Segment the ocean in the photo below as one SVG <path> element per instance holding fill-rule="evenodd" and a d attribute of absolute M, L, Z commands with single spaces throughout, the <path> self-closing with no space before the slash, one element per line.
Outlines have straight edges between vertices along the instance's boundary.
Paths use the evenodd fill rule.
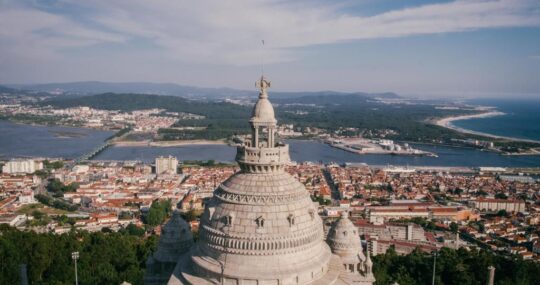
<path fill-rule="evenodd" d="M 466 101 L 470 104 L 488 106 L 493 106 L 506 115 L 484 118 L 480 118 L 455 121 L 451 122 L 457 127 L 490 134 L 525 139 L 540 140 L 540 98 L 536 99 L 479 99 Z"/>

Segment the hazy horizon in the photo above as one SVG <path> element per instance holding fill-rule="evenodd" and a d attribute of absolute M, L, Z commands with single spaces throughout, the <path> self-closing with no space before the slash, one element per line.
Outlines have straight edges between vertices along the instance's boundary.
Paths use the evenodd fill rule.
<path fill-rule="evenodd" d="M 540 2 L 533 0 L 498 0 L 443 1 L 435 0 L 393 1 L 389 0 L 297 1 L 293 3 L 279 0 L 249 1 L 115 1 L 30 1 L 0 0 L 0 84 L 34 84 L 83 81 L 172 83 L 189 86 L 251 90 L 263 63 L 265 73 L 273 82 L 273 90 L 294 92 L 331 90 L 341 92 L 393 92 L 403 96 L 431 98 L 540 97 Z"/>
<path fill-rule="evenodd" d="M 498 93 L 494 92 L 484 93 L 468 93 L 464 92 L 460 93 L 427 93 L 423 94 L 415 93 L 402 93 L 389 90 L 372 91 L 370 92 L 363 90 L 336 90 L 326 89 L 304 90 L 292 90 L 272 88 L 270 92 L 293 93 L 325 92 L 350 93 L 365 93 L 374 94 L 393 93 L 406 99 L 433 99 L 462 100 L 487 99 L 525 99 L 540 100 L 540 93 L 522 94 L 524 93 Z M 180 83 L 168 82 L 147 82 L 141 81 L 125 82 L 99 81 L 89 80 L 87 81 L 53 82 L 35 83 L 6 83 L 0 82 L 0 86 L 3 86 L 19 88 L 22 86 L 55 85 L 85 83 L 125 84 L 174 84 L 179 86 L 186 87 L 217 89 L 230 89 L 244 92 L 257 91 L 253 88 L 237 88 L 226 86 L 199 86 Z M 156 91 L 156 95 L 174 95 L 172 94 L 163 94 Z M 120 93 L 115 91 L 111 90 L 105 92 Z M 151 94 L 146 92 L 142 92 L 146 94 Z M 97 94 L 96 92 L 89 92 Z M 256 76 L 253 81 L 257 78 Z"/>

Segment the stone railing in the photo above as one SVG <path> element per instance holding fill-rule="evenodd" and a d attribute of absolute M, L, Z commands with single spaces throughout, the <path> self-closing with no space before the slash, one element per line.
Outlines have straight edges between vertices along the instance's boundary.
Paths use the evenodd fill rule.
<path fill-rule="evenodd" d="M 275 166 L 282 166 L 290 163 L 289 150 L 288 144 L 271 148 L 258 148 L 243 146 L 237 147 L 237 151 L 236 160 L 240 165 L 245 167 L 248 170 L 255 172 L 267 172 L 271 171 L 278 170 Z"/>

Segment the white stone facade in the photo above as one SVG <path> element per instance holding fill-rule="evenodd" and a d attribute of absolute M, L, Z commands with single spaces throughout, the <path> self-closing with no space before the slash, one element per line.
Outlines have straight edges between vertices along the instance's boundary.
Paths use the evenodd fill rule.
<path fill-rule="evenodd" d="M 155 159 L 156 174 L 158 175 L 163 174 L 175 174 L 177 173 L 178 161 L 176 157 L 170 156 L 166 157 L 160 156 Z"/>
<path fill-rule="evenodd" d="M 260 89 L 259 100 L 255 106 L 250 121 L 252 132 L 252 139 L 237 150 L 237 161 L 242 171 L 231 177 L 216 189 L 212 198 L 206 206 L 200 222 L 199 239 L 188 252 L 181 255 L 167 284 L 191 284 L 278 285 L 301 284 L 323 285 L 334 284 L 372 284 L 374 280 L 371 272 L 370 261 L 366 263 L 357 233 L 352 233 L 349 239 L 353 243 L 347 248 L 352 248 L 351 259 L 357 254 L 358 264 L 362 269 L 351 272 L 346 269 L 340 255 L 333 254 L 325 239 L 322 220 L 317 213 L 317 209 L 303 185 L 286 172 L 284 168 L 290 161 L 287 146 L 275 141 L 276 123 L 273 107 L 269 101 L 266 90 L 271 83 L 262 77 L 256 84 Z"/>
<path fill-rule="evenodd" d="M 2 168 L 2 172 L 4 173 L 15 174 L 29 174 L 33 173 L 38 170 L 42 170 L 43 168 L 43 163 L 40 161 L 36 161 L 32 159 L 13 159 L 5 164 Z"/>
<path fill-rule="evenodd" d="M 485 198 L 481 198 L 470 203 L 474 208 L 484 212 L 485 211 L 498 212 L 496 211 L 504 210 L 508 212 L 526 212 L 526 206 L 524 201 L 518 200 L 491 199 Z"/>

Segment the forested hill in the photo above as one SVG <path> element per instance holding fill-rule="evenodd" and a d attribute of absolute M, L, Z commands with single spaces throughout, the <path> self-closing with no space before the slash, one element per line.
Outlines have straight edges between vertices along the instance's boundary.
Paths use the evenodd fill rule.
<path fill-rule="evenodd" d="M 12 88 L 7 87 L 0 85 L 0 94 L 3 93 L 11 94 L 17 92 L 17 90 Z"/>
<path fill-rule="evenodd" d="M 175 96 L 149 95 L 145 94 L 127 94 L 105 93 L 103 94 L 72 98 L 56 98 L 42 102 L 41 105 L 51 105 L 57 107 L 64 108 L 80 106 L 86 106 L 98 109 L 128 111 L 153 108 L 158 108 L 173 112 L 184 112 L 202 115 L 208 118 L 222 118 L 227 119 L 242 118 L 244 119 L 249 116 L 250 108 L 225 102 L 211 102 L 197 101 Z"/>
<path fill-rule="evenodd" d="M 270 98 L 276 109 L 277 118 L 280 123 L 291 123 L 300 128 L 309 127 L 316 127 L 334 131 L 340 128 L 357 128 L 359 133 L 368 130 L 393 130 L 397 132 L 389 138 L 420 141 L 446 140 L 461 136 L 452 131 L 426 123 L 427 118 L 455 115 L 464 111 L 446 110 L 436 109 L 433 105 L 425 104 L 385 104 L 362 94 L 338 94 L 330 93 L 292 98 Z M 205 120 L 180 120 L 176 126 L 184 126 L 207 127 L 204 131 L 180 131 L 172 129 L 161 130 L 164 139 L 216 139 L 225 138 L 238 133 L 247 133 L 249 129 L 248 121 L 251 107 L 224 102 L 191 100 L 183 97 L 140 94 L 125 94 L 106 93 L 102 94 L 79 97 L 56 97 L 40 103 L 62 108 L 81 106 L 87 106 L 99 109 L 129 111 L 140 109 L 157 108 L 165 109 L 172 112 L 187 112 L 206 116 Z M 252 97 L 253 102 L 257 96 Z"/>
<path fill-rule="evenodd" d="M 0 85 L 0 96 L 14 97 L 29 96 L 33 96 L 37 97 L 42 96 L 50 96 L 50 94 L 42 92 L 22 90 L 9 87 L 2 85 Z"/>
<path fill-rule="evenodd" d="M 357 128 L 359 132 L 367 130 L 392 130 L 397 133 L 387 136 L 393 139 L 413 141 L 438 141 L 461 137 L 462 135 L 453 131 L 427 123 L 428 119 L 469 113 L 473 112 L 458 110 L 447 110 L 437 109 L 434 105 L 421 103 L 415 104 L 385 104 L 370 97 L 359 94 L 348 94 L 346 95 L 328 95 L 306 96 L 297 98 L 277 99 L 271 99 L 273 103 L 278 104 L 277 113 L 278 121 L 285 123 L 292 123 L 300 127 L 317 127 L 333 131 L 342 128 Z M 363 136 L 370 136 L 364 132 Z"/>
<path fill-rule="evenodd" d="M 179 96 L 184 98 L 203 99 L 244 98 L 252 96 L 256 96 L 257 91 L 254 89 L 244 90 L 229 88 L 214 88 L 200 87 L 167 83 L 131 82 L 112 82 L 84 81 L 82 82 L 52 83 L 40 84 L 17 84 L 7 85 L 7 87 L 16 88 L 20 90 L 28 90 L 34 92 L 64 92 L 64 95 L 90 95 L 106 93 L 110 92 L 115 93 L 127 93 L 150 94 Z M 338 92 L 332 91 L 300 91 L 292 92 L 272 90 L 271 98 L 296 98 L 305 96 L 328 95 L 346 95 L 351 94 L 360 95 L 368 97 L 398 98 L 399 96 L 393 93 Z"/>
<path fill-rule="evenodd" d="M 281 103 L 307 103 L 311 102 L 320 103 L 329 102 L 333 100 L 337 100 L 342 101 L 351 99 L 357 101 L 363 102 L 367 100 L 375 100 L 376 98 L 395 99 L 403 98 L 392 92 L 382 93 L 368 93 L 360 92 L 348 93 L 329 91 L 319 91 L 317 92 L 270 92 L 270 100 L 275 101 Z"/>
<path fill-rule="evenodd" d="M 347 104 L 361 105 L 368 104 L 370 101 L 375 103 L 372 97 L 361 94 L 352 94 L 330 93 L 318 93 L 311 95 L 298 97 L 278 98 L 274 98 L 273 94 L 270 95 L 270 99 L 273 103 L 280 104 L 299 104 L 332 105 L 349 105 Z"/>
<path fill-rule="evenodd" d="M 182 120 L 178 122 L 176 126 L 187 126 L 204 127 L 207 129 L 195 131 L 179 131 L 175 129 L 161 129 L 160 133 L 164 140 L 185 139 L 208 139 L 212 140 L 219 139 L 228 138 L 235 134 L 247 133 L 249 130 L 248 120 L 251 108 L 244 106 L 223 102 L 210 102 L 190 100 L 185 98 L 174 96 L 151 95 L 143 94 L 125 94 L 106 93 L 102 94 L 71 98 L 57 98 L 41 102 L 42 105 L 50 105 L 61 108 L 81 106 L 86 106 L 98 109 L 111 110 L 129 111 L 154 108 L 164 109 L 171 112 L 183 112 L 206 116 L 203 120 Z"/>

